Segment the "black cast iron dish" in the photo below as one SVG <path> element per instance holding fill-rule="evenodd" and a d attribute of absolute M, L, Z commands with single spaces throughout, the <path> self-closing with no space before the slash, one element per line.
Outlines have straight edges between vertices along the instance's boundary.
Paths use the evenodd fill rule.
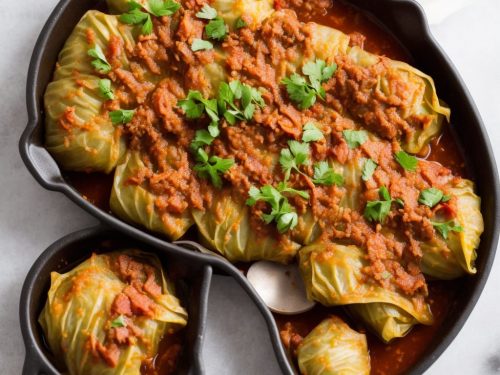
<path fill-rule="evenodd" d="M 473 171 L 478 193 L 482 200 L 482 212 L 485 222 L 485 230 L 482 236 L 476 264 L 478 272 L 476 276 L 468 278 L 459 298 L 422 359 L 411 369 L 410 374 L 422 374 L 443 352 L 459 332 L 475 305 L 483 289 L 492 265 L 497 245 L 500 225 L 500 191 L 496 166 L 489 142 L 478 112 L 464 84 L 450 61 L 431 36 L 423 11 L 417 3 L 412 0 L 349 0 L 352 4 L 371 14 L 390 30 L 410 53 L 414 65 L 432 76 L 442 97 L 452 109 L 452 128 L 456 137 L 462 141 L 463 151 L 467 158 L 469 170 Z M 267 323 L 274 348 L 281 368 L 286 375 L 294 373 L 287 359 L 272 315 L 242 274 L 235 268 L 219 258 L 193 253 L 127 224 L 84 200 L 74 188 L 65 181 L 58 166 L 43 146 L 43 96 L 46 86 L 51 79 L 54 65 L 58 54 L 70 32 L 85 11 L 95 6 L 96 0 L 62 0 L 55 9 L 44 27 L 36 44 L 30 66 L 27 83 L 27 102 L 29 121 L 20 141 L 20 151 L 25 164 L 39 183 L 47 189 L 61 192 L 95 217 L 122 233 L 156 247 L 170 256 L 188 259 L 199 265 L 213 266 L 234 277 L 257 304 Z M 54 251 L 51 247 L 37 262 L 27 281 L 21 303 L 21 323 L 27 347 L 27 364 L 38 363 L 40 368 L 48 371 L 53 367 L 41 351 L 39 339 L 35 334 L 32 307 L 33 296 L 41 291 L 34 283 L 34 278 Z M 202 373 L 202 366 L 194 363 L 200 360 L 200 353 L 194 353 L 192 369 L 197 373 Z M 202 286 L 203 291 L 208 288 L 208 279 Z"/>

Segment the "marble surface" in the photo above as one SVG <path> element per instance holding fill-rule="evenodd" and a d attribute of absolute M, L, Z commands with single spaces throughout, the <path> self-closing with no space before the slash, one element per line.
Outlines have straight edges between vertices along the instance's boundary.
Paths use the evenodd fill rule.
<path fill-rule="evenodd" d="M 39 253 L 59 237 L 78 229 L 92 225 L 96 221 L 60 194 L 46 191 L 37 184 L 24 167 L 17 150 L 18 139 L 27 121 L 25 105 L 25 83 L 29 60 L 35 41 L 45 21 L 58 0 L 35 0 L 13 1 L 1 0 L 0 25 L 0 86 L 2 90 L 0 105 L 0 190 L 2 198 L 0 211 L 0 374 L 19 374 L 22 367 L 24 352 L 18 321 L 18 301 L 24 277 Z M 437 6 L 446 13 L 432 14 L 432 31 L 456 65 L 475 99 L 485 123 L 498 160 L 500 160 L 500 51 L 500 0 L 459 1 L 466 7 L 459 9 L 448 0 L 421 0 L 431 9 Z M 204 351 L 208 375 L 279 374 L 263 321 L 258 312 L 240 288 L 233 281 L 217 276 L 212 288 L 209 309 L 209 320 Z M 457 338 L 426 374 L 500 374 L 500 261 L 497 257 L 490 279 L 476 308 Z"/>

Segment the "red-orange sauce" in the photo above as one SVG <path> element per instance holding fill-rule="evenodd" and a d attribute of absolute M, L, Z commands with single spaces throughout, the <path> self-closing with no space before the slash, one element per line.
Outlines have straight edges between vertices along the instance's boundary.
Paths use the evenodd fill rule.
<path fill-rule="evenodd" d="M 429 282 L 429 301 L 435 320 L 434 326 L 417 326 L 405 337 L 386 345 L 369 332 L 367 332 L 372 365 L 372 374 L 394 375 L 403 373 L 413 366 L 422 356 L 438 332 L 440 326 L 451 309 L 461 282 L 443 282 Z M 358 32 L 365 36 L 364 48 L 368 51 L 402 61 L 411 61 L 410 57 L 396 39 L 371 18 L 351 6 L 339 1 L 334 1 L 333 6 L 327 10 L 317 8 L 306 10 L 307 5 L 296 9 L 300 19 L 305 22 L 312 21 L 336 28 L 346 33 Z M 72 173 L 65 173 L 66 180 L 77 189 L 86 200 L 104 210 L 109 211 L 109 200 L 113 176 L 100 173 Z M 431 142 L 426 159 L 439 162 L 461 176 L 466 176 L 465 163 L 459 147 L 448 124 L 445 124 L 443 134 Z M 321 320 L 333 313 L 347 319 L 341 308 L 329 308 L 317 306 L 312 311 L 294 316 L 275 315 L 278 326 L 281 330 L 286 322 L 291 322 L 296 332 L 303 336 L 307 335 Z M 164 353 L 171 344 L 167 339 L 162 346 Z M 162 350 L 156 360 L 161 362 Z M 353 325 L 362 331 L 364 327 Z"/>

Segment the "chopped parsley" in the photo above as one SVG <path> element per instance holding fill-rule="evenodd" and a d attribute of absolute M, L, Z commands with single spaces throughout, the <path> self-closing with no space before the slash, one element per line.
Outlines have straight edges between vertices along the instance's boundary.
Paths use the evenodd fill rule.
<path fill-rule="evenodd" d="M 371 159 L 367 159 L 365 163 L 364 164 L 362 171 L 362 178 L 364 181 L 368 181 L 372 178 L 373 174 L 378 166 L 376 162 Z"/>
<path fill-rule="evenodd" d="M 395 158 L 398 163 L 406 170 L 408 171 L 412 171 L 412 172 L 416 170 L 418 163 L 418 159 L 414 156 L 409 154 L 404 151 L 400 151 L 395 154 Z"/>
<path fill-rule="evenodd" d="M 291 100 L 295 102 L 298 105 L 299 109 L 306 109 L 312 106 L 316 102 L 316 98 L 318 95 L 321 99 L 325 99 L 325 91 L 321 85 L 333 76 L 337 68 L 338 67 L 334 64 L 327 66 L 324 60 L 317 59 L 315 62 L 309 62 L 304 65 L 301 72 L 308 77 L 308 81 L 302 76 L 295 73 L 290 76 L 283 79 L 282 82 L 285 86 Z"/>
<path fill-rule="evenodd" d="M 180 4 L 172 0 L 150 0 L 148 1 L 150 12 L 157 17 L 169 16 L 173 15 L 176 11 L 180 9 Z"/>
<path fill-rule="evenodd" d="M 326 161 L 322 161 L 315 164 L 314 167 L 314 173 L 313 180 L 314 184 L 331 186 L 332 185 L 342 186 L 344 182 L 343 176 L 337 173 L 330 167 Z"/>
<path fill-rule="evenodd" d="M 218 17 L 209 22 L 205 27 L 205 32 L 208 38 L 213 39 L 218 41 L 222 40 L 226 37 L 227 33 L 227 27 L 222 18 Z"/>
<path fill-rule="evenodd" d="M 368 201 L 365 208 L 364 212 L 364 216 L 368 221 L 381 223 L 384 222 L 390 211 L 392 203 L 395 202 L 404 207 L 404 202 L 400 199 L 392 199 L 389 192 L 385 186 L 382 186 L 379 190 L 379 194 L 380 200 L 372 201 Z"/>
<path fill-rule="evenodd" d="M 218 99 L 217 99 L 219 107 L 224 117 L 229 124 L 234 125 L 236 120 L 245 121 L 250 121 L 253 117 L 256 106 L 264 107 L 265 103 L 259 90 L 248 85 L 241 83 L 238 79 L 227 83 L 223 81 L 219 87 Z M 239 107 L 235 101 L 234 100 L 239 100 Z"/>
<path fill-rule="evenodd" d="M 215 156 L 209 157 L 207 153 L 201 148 L 198 148 L 197 153 L 197 163 L 194 167 L 194 169 L 198 174 L 199 177 L 206 179 L 210 179 L 213 185 L 218 188 L 222 188 L 222 181 L 220 175 L 228 171 L 234 164 L 234 159 L 225 159 Z"/>
<path fill-rule="evenodd" d="M 135 111 L 133 110 L 115 110 L 117 111 L 113 111 L 109 112 L 109 116 L 113 124 L 116 125 L 124 124 L 129 123 L 132 119 L 134 115 Z"/>
<path fill-rule="evenodd" d="M 213 44 L 209 41 L 208 41 L 201 39 L 195 38 L 192 43 L 191 46 L 191 50 L 195 52 L 197 51 L 204 50 L 208 50 L 213 49 Z"/>
<path fill-rule="evenodd" d="M 311 122 L 309 122 L 304 125 L 302 139 L 303 142 L 311 142 L 318 141 L 324 139 L 324 136 L 320 129 L 319 129 Z"/>
<path fill-rule="evenodd" d="M 293 140 L 288 141 L 289 148 L 283 149 L 281 151 L 279 161 L 283 170 L 285 173 L 285 180 L 289 179 L 291 171 L 295 170 L 300 173 L 299 166 L 309 164 L 309 144 L 300 142 Z"/>
<path fill-rule="evenodd" d="M 106 99 L 108 100 L 112 100 L 114 99 L 114 95 L 111 86 L 111 81 L 108 79 L 100 79 L 98 83 L 99 90 L 101 95 Z"/>
<path fill-rule="evenodd" d="M 418 202 L 424 205 L 426 205 L 432 208 L 442 201 L 445 197 L 442 191 L 436 188 L 430 188 L 422 191 L 421 192 L 418 199 Z"/>
<path fill-rule="evenodd" d="M 136 1 L 129 1 L 129 12 L 120 15 L 119 20 L 123 23 L 131 25 L 142 25 L 141 32 L 146 35 L 151 34 L 153 30 L 153 25 L 150 13 L 157 17 L 168 16 L 172 15 L 180 8 L 180 4 L 172 0 L 168 0 L 164 1 L 160 0 L 148 0 L 149 11 Z"/>
<path fill-rule="evenodd" d="M 298 223 L 298 216 L 289 203 L 285 193 L 298 195 L 305 199 L 309 199 L 309 193 L 290 188 L 283 182 L 279 183 L 277 188 L 267 184 L 260 189 L 252 186 L 249 191 L 249 197 L 246 202 L 247 205 L 251 206 L 255 205 L 257 201 L 263 201 L 270 205 L 271 209 L 271 212 L 267 214 L 262 214 L 262 218 L 265 223 L 268 224 L 272 222 L 276 222 L 277 228 L 280 233 L 284 233 L 294 228 Z"/>
<path fill-rule="evenodd" d="M 89 56 L 94 58 L 94 60 L 92 60 L 91 64 L 97 72 L 101 73 L 102 74 L 106 74 L 110 72 L 111 70 L 111 66 L 107 60 L 100 46 L 96 44 L 94 48 L 88 50 L 88 52 L 87 52 Z"/>
<path fill-rule="evenodd" d="M 362 130 L 357 131 L 355 130 L 344 130 L 342 133 L 345 140 L 347 144 L 350 149 L 354 149 L 360 146 L 368 140 L 368 135 L 366 131 Z"/>
<path fill-rule="evenodd" d="M 217 16 L 217 10 L 213 8 L 207 4 L 206 3 L 198 13 L 196 13 L 196 17 L 200 18 L 201 19 L 211 20 L 216 18 Z"/>
<path fill-rule="evenodd" d="M 127 325 L 126 320 L 125 322 L 125 318 L 123 315 L 119 315 L 118 317 L 111 322 L 111 327 L 114 328 L 126 327 Z"/>
<path fill-rule="evenodd" d="M 194 139 L 192 141 L 190 147 L 191 145 L 192 150 L 196 151 L 198 148 L 206 146 L 211 144 L 215 138 L 210 134 L 208 130 L 202 129 L 203 130 L 198 130 L 196 131 Z"/>
<path fill-rule="evenodd" d="M 451 221 L 445 222 L 437 222 L 431 221 L 431 222 L 433 226 L 441 235 L 445 240 L 448 238 L 449 232 L 462 232 L 463 228 L 459 225 L 455 225 L 455 223 L 452 219 Z"/>
<path fill-rule="evenodd" d="M 247 23 L 240 17 L 238 17 L 236 21 L 234 26 L 236 29 L 240 29 L 246 27 L 247 27 Z"/>

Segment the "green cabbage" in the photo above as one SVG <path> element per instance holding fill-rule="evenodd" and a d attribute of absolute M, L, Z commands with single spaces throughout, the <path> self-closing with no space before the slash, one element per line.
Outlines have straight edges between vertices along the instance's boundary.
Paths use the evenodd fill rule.
<path fill-rule="evenodd" d="M 105 53 L 112 36 L 116 36 L 122 40 L 125 48 L 134 46 L 135 42 L 133 32 L 133 27 L 120 23 L 117 16 L 110 15 L 94 10 L 89 10 L 78 23 L 68 39 L 60 53 L 54 75 L 54 80 L 65 78 L 73 77 L 76 72 L 83 74 L 96 74 L 95 70 L 91 64 L 93 58 L 88 55 L 88 50 L 94 48 L 97 44 Z M 129 65 L 124 49 L 120 55 L 120 61 L 123 68 Z M 93 32 L 93 43 L 89 44 L 88 36 L 89 31 Z"/>
<path fill-rule="evenodd" d="M 292 260 L 298 250 L 300 245 L 284 237 L 280 239 L 273 229 L 270 233 L 254 233 L 251 226 L 249 209 L 244 202 L 238 203 L 228 194 L 221 192 L 217 196 L 213 197 L 211 206 L 204 211 L 197 210 L 192 213 L 200 234 L 207 247 L 219 252 L 231 262 L 240 261 L 267 260 L 286 263 Z"/>
<path fill-rule="evenodd" d="M 51 284 L 46 304 L 39 318 L 46 339 L 55 357 L 62 360 L 71 375 L 138 375 L 143 360 L 156 354 L 160 340 L 166 332 L 172 332 L 186 325 L 187 314 L 173 294 L 173 290 L 163 273 L 160 261 L 156 256 L 136 250 L 125 251 L 99 255 L 95 254 L 72 270 L 64 274 L 53 272 L 51 276 Z M 112 269 L 112 262 L 120 254 L 128 255 L 142 263 L 149 264 L 155 268 L 157 282 L 162 286 L 162 294 L 156 297 L 150 296 L 156 304 L 155 315 L 151 318 L 140 316 L 132 317 L 134 325 L 143 331 L 143 337 L 131 345 L 119 347 L 121 351 L 117 367 L 109 367 L 104 361 L 96 359 L 89 349 L 90 336 L 102 343 L 106 337 L 106 330 L 114 319 L 111 315 L 111 307 L 116 296 L 127 286 Z"/>
<path fill-rule="evenodd" d="M 297 353 L 298 364 L 301 374 L 306 375 L 361 375 L 370 373 L 370 358 L 368 350 L 366 336 L 353 330 L 338 317 L 333 316 L 324 320 L 309 333 L 298 346 Z"/>
<path fill-rule="evenodd" d="M 405 63 L 393 60 L 387 59 L 389 68 L 386 74 L 379 77 L 377 88 L 387 96 L 393 95 L 392 88 L 394 87 L 390 84 L 390 80 L 396 78 L 408 83 L 408 109 L 400 114 L 403 120 L 415 115 L 421 115 L 430 116 L 431 120 L 423 129 L 412 129 L 414 130 L 409 139 L 401 139 L 401 145 L 405 151 L 412 153 L 418 153 L 429 143 L 431 139 L 440 134 L 443 121 L 445 119 L 449 120 L 450 114 L 450 109 L 440 103 L 436 91 L 433 79 L 429 76 Z M 347 55 L 357 64 L 363 67 L 368 67 L 375 64 L 380 61 L 380 57 L 365 51 L 358 47 L 351 47 Z"/>
<path fill-rule="evenodd" d="M 70 78 L 61 79 L 50 83 L 46 90 L 44 99 L 46 116 L 45 138 L 46 148 L 64 169 L 80 171 L 94 170 L 108 173 L 114 169 L 125 150 L 125 144 L 121 136 L 121 129 L 114 126 L 108 116 L 101 114 L 101 107 L 104 100 L 100 94 L 98 86 L 99 78 L 88 75 L 81 75 L 78 79 Z M 68 131 L 60 125 L 59 121 L 69 107 L 74 109 L 74 115 L 75 123 L 71 124 Z"/>
<path fill-rule="evenodd" d="M 386 343 L 390 342 L 393 338 L 399 338 L 405 336 L 411 329 L 415 325 L 419 323 L 413 316 L 402 309 L 394 305 L 386 303 L 368 303 L 364 304 L 355 304 L 346 306 L 346 310 L 353 316 L 364 323 L 370 330 L 376 334 Z"/>
<path fill-rule="evenodd" d="M 407 324 L 412 324 L 420 323 L 428 325 L 433 324 L 433 318 L 429 306 L 425 303 L 417 304 L 403 294 L 391 290 L 385 289 L 381 286 L 363 280 L 362 268 L 369 265 L 364 251 L 355 246 L 346 246 L 333 243 L 327 243 L 318 242 L 301 249 L 299 253 L 299 264 L 309 300 L 314 300 L 326 306 L 365 304 L 364 310 L 361 314 L 365 321 L 386 341 L 399 336 L 408 330 Z M 387 315 L 392 316 L 396 315 L 399 317 L 388 323 L 381 323 L 389 319 Z M 386 330 L 387 324 L 392 325 L 392 333 Z M 405 315 L 413 317 L 411 323 L 406 319 Z M 403 314 L 394 314 L 395 310 Z M 373 316 L 377 316 L 376 320 Z"/>
<path fill-rule="evenodd" d="M 143 186 L 134 184 L 128 182 L 129 178 L 135 176 L 145 166 L 138 152 L 128 152 L 122 164 L 118 165 L 116 169 L 110 201 L 110 208 L 116 215 L 124 220 L 141 225 L 152 231 L 164 234 L 171 240 L 175 240 L 181 237 L 189 228 L 194 223 L 189 209 L 180 214 L 159 213 L 154 203 L 159 197 L 150 192 Z"/>
<path fill-rule="evenodd" d="M 231 28 L 234 28 L 236 20 L 244 15 L 247 22 L 248 27 L 255 29 L 259 27 L 266 18 L 273 14 L 274 10 L 274 0 L 214 0 L 211 6 L 217 10 L 218 16 L 222 17 L 227 25 Z"/>
<path fill-rule="evenodd" d="M 472 181 L 465 179 L 459 179 L 450 181 L 448 188 L 450 195 L 456 199 L 456 205 L 457 209 L 455 223 L 459 225 L 464 229 L 460 232 L 450 232 L 446 240 L 438 235 L 431 241 L 426 243 L 421 244 L 423 255 L 421 266 L 423 273 L 439 279 L 453 279 L 461 276 L 466 273 L 473 274 L 477 272 L 474 263 L 477 256 L 476 250 L 479 245 L 481 235 L 484 230 L 484 225 L 483 218 L 480 211 L 481 201 L 480 197 L 474 193 L 474 185 Z M 448 218 L 439 218 L 439 210 L 433 219 L 435 221 L 446 221 Z"/>

